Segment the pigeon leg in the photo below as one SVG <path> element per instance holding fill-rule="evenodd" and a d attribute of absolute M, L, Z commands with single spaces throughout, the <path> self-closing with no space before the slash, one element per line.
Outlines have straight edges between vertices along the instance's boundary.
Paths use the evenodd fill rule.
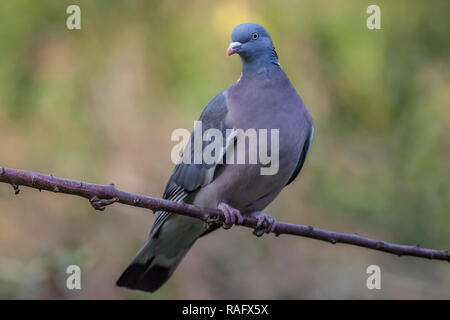
<path fill-rule="evenodd" d="M 232 225 L 237 224 L 242 224 L 244 219 L 242 215 L 239 210 L 234 208 L 223 202 L 222 202 L 218 204 L 218 209 L 222 211 L 225 217 L 225 221 L 223 225 L 223 229 L 228 229 L 232 227 Z"/>
<path fill-rule="evenodd" d="M 265 213 L 261 212 L 255 212 L 254 215 L 257 219 L 257 225 L 253 232 L 253 234 L 257 236 L 257 237 L 261 237 L 264 233 L 268 233 L 273 232 L 276 224 L 276 222 L 275 218 Z"/>

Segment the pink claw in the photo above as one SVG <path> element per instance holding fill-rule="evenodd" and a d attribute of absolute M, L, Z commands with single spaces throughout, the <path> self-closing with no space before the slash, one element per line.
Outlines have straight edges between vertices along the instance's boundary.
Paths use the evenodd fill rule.
<path fill-rule="evenodd" d="M 265 233 L 269 233 L 274 231 L 276 225 L 276 221 L 274 217 L 271 216 L 264 213 L 258 213 L 256 217 L 257 219 L 257 225 L 255 229 L 254 230 L 253 234 L 259 237 L 263 235 Z"/>
<path fill-rule="evenodd" d="M 239 210 L 236 209 L 223 202 L 222 202 L 218 204 L 218 209 L 222 211 L 225 217 L 225 221 L 223 225 L 224 230 L 225 229 L 229 229 L 235 224 L 242 224 L 244 220 L 243 216 L 242 215 Z"/>

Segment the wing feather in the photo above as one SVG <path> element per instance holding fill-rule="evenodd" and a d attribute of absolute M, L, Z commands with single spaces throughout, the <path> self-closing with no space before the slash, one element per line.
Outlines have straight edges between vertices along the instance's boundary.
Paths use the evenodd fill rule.
<path fill-rule="evenodd" d="M 288 185 L 293 181 L 295 180 L 302 168 L 304 164 L 312 143 L 314 135 L 314 127 L 312 124 L 310 133 L 307 140 L 305 142 L 300 155 L 299 161 L 297 165 L 293 174 L 289 180 L 286 185 Z"/>
<path fill-rule="evenodd" d="M 186 152 L 190 152 L 190 158 L 193 162 L 195 158 L 195 148 L 193 148 L 194 135 L 197 128 L 194 128 L 194 132 L 191 134 L 190 141 L 184 151 L 179 163 L 175 167 L 164 192 L 163 198 L 165 199 L 182 202 L 190 195 L 197 191 L 199 188 L 208 184 L 214 179 L 214 174 L 219 166 L 222 165 L 222 160 L 229 146 L 233 141 L 234 137 L 232 131 L 227 137 L 227 129 L 232 129 L 224 123 L 228 111 L 225 93 L 221 92 L 206 106 L 199 119 L 202 123 L 200 135 L 203 137 L 203 132 L 211 128 L 217 129 L 221 131 L 223 139 L 222 144 L 223 148 L 218 153 L 213 164 L 200 163 L 202 164 L 190 163 L 184 163 L 183 160 Z M 171 215 L 171 212 L 162 211 L 158 213 L 152 228 L 150 232 L 150 236 L 157 236 L 159 229 Z M 208 143 L 202 139 L 202 147 L 200 151 L 202 152 Z"/>

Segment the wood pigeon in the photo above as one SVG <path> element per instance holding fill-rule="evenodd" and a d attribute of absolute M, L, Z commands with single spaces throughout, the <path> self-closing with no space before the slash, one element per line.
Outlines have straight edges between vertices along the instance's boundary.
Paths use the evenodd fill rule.
<path fill-rule="evenodd" d="M 279 64 L 278 57 L 269 33 L 262 26 L 252 23 L 243 23 L 235 27 L 231 34 L 232 41 L 227 51 L 228 56 L 238 53 L 242 62 L 242 74 L 234 85 L 218 94 L 206 107 L 199 118 L 202 124 L 201 129 L 194 128 L 190 142 L 184 150 L 183 156 L 190 155 L 194 158 L 206 148 L 208 142 L 203 140 L 200 148 L 190 147 L 196 134 L 201 134 L 209 129 L 220 130 L 223 138 L 223 148 L 216 153 L 215 161 L 209 163 L 180 161 L 175 167 L 164 192 L 164 198 L 210 208 L 219 208 L 226 217 L 223 227 L 228 228 L 243 221 L 242 215 L 255 215 L 258 220 L 258 226 L 254 232 L 258 237 L 273 230 L 275 218 L 260 212 L 278 195 L 282 189 L 296 178 L 304 163 L 312 142 L 314 131 L 313 120 L 303 101 Z M 153 292 L 162 286 L 169 278 L 196 240 L 221 226 L 217 224 L 207 226 L 201 220 L 168 212 L 159 212 L 150 233 L 149 239 L 117 281 L 117 285 L 134 289 Z M 277 171 L 273 174 L 262 174 L 262 169 L 267 164 L 246 162 L 242 163 L 224 161 L 228 153 L 238 153 L 237 147 L 239 135 L 233 134 L 239 129 L 245 132 L 250 129 L 259 130 L 278 130 L 278 141 L 269 141 L 277 152 Z M 241 145 L 249 154 L 256 150 L 248 142 Z"/>

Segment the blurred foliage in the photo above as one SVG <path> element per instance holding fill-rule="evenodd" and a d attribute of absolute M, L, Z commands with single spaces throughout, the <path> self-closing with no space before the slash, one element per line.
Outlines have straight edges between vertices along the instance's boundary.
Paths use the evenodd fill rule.
<path fill-rule="evenodd" d="M 442 248 L 450 246 L 450 58 L 449 1 L 280 1 L 86 1 L 0 1 L 0 105 L 1 165 L 104 183 L 114 182 L 127 190 L 160 196 L 173 166 L 170 162 L 170 132 L 177 127 L 189 128 L 213 95 L 231 85 L 240 75 L 239 59 L 224 57 L 233 26 L 250 20 L 264 25 L 271 34 L 279 54 L 281 64 L 307 104 L 316 122 L 316 135 L 308 161 L 298 180 L 269 208 L 279 219 L 369 235 L 392 241 Z M 143 242 L 151 222 L 139 210 L 121 207 L 109 209 L 112 215 L 95 216 L 84 202 L 66 197 L 24 192 L 14 201 L 8 186 L 0 186 L 0 298 L 124 298 L 346 298 L 362 297 L 389 298 L 428 297 L 449 298 L 450 269 L 436 262 L 402 260 L 362 250 L 330 247 L 293 238 L 267 241 L 254 240 L 242 230 L 235 230 L 236 239 L 219 232 L 210 236 L 210 242 L 197 244 L 167 285 L 152 296 L 115 288 L 114 281 Z M 368 292 L 364 287 L 367 263 L 380 263 L 387 280 L 381 293 Z M 65 266 L 79 263 L 87 277 L 79 294 L 65 291 Z M 78 3 L 82 12 L 82 29 L 70 31 L 66 29 L 66 7 Z M 381 8 L 381 30 L 366 29 L 367 5 L 378 4 Z M 273 279 L 264 284 L 254 279 Z"/>

